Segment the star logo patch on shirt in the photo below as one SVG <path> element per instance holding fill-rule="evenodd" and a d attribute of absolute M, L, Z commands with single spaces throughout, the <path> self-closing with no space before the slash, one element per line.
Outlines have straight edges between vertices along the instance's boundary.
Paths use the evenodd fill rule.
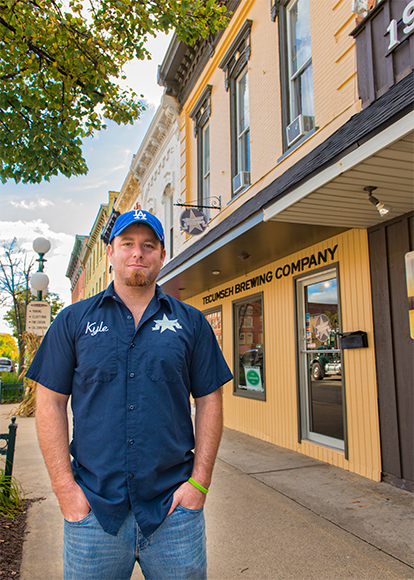
<path fill-rule="evenodd" d="M 165 313 L 163 317 L 163 318 L 159 320 L 154 320 L 156 326 L 152 327 L 153 332 L 154 330 L 159 330 L 161 334 L 162 333 L 166 330 L 170 330 L 176 333 L 176 329 L 182 329 L 182 326 L 178 323 L 178 319 L 172 320 L 168 319 L 168 318 Z"/>

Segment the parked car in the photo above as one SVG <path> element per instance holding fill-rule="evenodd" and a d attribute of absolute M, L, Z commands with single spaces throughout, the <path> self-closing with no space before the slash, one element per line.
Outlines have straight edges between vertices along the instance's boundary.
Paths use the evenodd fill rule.
<path fill-rule="evenodd" d="M 311 375 L 314 380 L 322 380 L 327 375 L 342 375 L 342 367 L 340 353 L 335 352 L 331 353 L 325 352 L 317 353 L 318 349 L 325 351 L 331 349 L 338 350 L 338 330 L 332 330 L 329 341 L 328 341 L 316 349 L 315 355 L 310 362 L 310 367 Z"/>
<path fill-rule="evenodd" d="M 15 372 L 15 365 L 14 361 L 8 358 L 2 357 L 0 359 L 0 372 Z"/>

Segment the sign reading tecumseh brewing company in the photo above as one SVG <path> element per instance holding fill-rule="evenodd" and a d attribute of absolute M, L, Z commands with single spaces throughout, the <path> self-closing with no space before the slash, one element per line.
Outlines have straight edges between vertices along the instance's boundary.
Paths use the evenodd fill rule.
<path fill-rule="evenodd" d="M 276 280 L 303 272 L 312 267 L 328 263 L 328 259 L 333 260 L 338 247 L 336 244 L 333 248 L 329 248 L 299 259 L 295 262 L 291 262 L 277 268 L 274 272 L 270 270 L 266 273 L 228 287 L 218 292 L 203 297 L 203 306 L 216 301 L 239 293 L 245 291 L 256 288 Z"/>
<path fill-rule="evenodd" d="M 49 328 L 51 321 L 51 305 L 44 301 L 33 301 L 28 304 L 26 312 L 26 332 L 40 336 L 43 336 Z"/>

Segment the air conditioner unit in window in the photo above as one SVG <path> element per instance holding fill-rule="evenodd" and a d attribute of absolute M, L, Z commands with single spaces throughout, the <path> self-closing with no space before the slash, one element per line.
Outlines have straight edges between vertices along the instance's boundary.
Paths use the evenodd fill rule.
<path fill-rule="evenodd" d="M 287 126 L 287 138 L 288 146 L 290 146 L 314 127 L 314 117 L 308 116 L 300 115 L 294 119 L 294 120 L 291 124 Z"/>
<path fill-rule="evenodd" d="M 233 179 L 233 194 L 235 194 L 241 190 L 249 185 L 250 185 L 250 172 L 246 171 L 240 171 Z"/>

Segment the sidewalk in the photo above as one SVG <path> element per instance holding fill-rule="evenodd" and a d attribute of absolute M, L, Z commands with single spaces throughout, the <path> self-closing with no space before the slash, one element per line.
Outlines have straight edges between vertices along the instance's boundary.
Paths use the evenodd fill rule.
<path fill-rule="evenodd" d="M 307 457 L 231 430 L 225 429 L 206 506 L 208 545 L 209 580 L 346 580 L 398 580 L 414 578 L 414 524 L 413 495 L 384 483 L 377 483 Z M 53 494 L 37 442 L 34 418 L 17 418 L 18 425 L 14 475 L 22 483 L 27 498 L 45 498 L 31 505 L 28 514 L 27 536 L 24 545 L 20 580 L 60 580 L 62 576 L 61 552 L 62 546 L 62 522 L 57 502 Z M 1 431 L 5 431 L 9 422 L 5 417 L 14 405 L 1 405 Z M 132 580 L 143 579 L 137 565 Z"/>

